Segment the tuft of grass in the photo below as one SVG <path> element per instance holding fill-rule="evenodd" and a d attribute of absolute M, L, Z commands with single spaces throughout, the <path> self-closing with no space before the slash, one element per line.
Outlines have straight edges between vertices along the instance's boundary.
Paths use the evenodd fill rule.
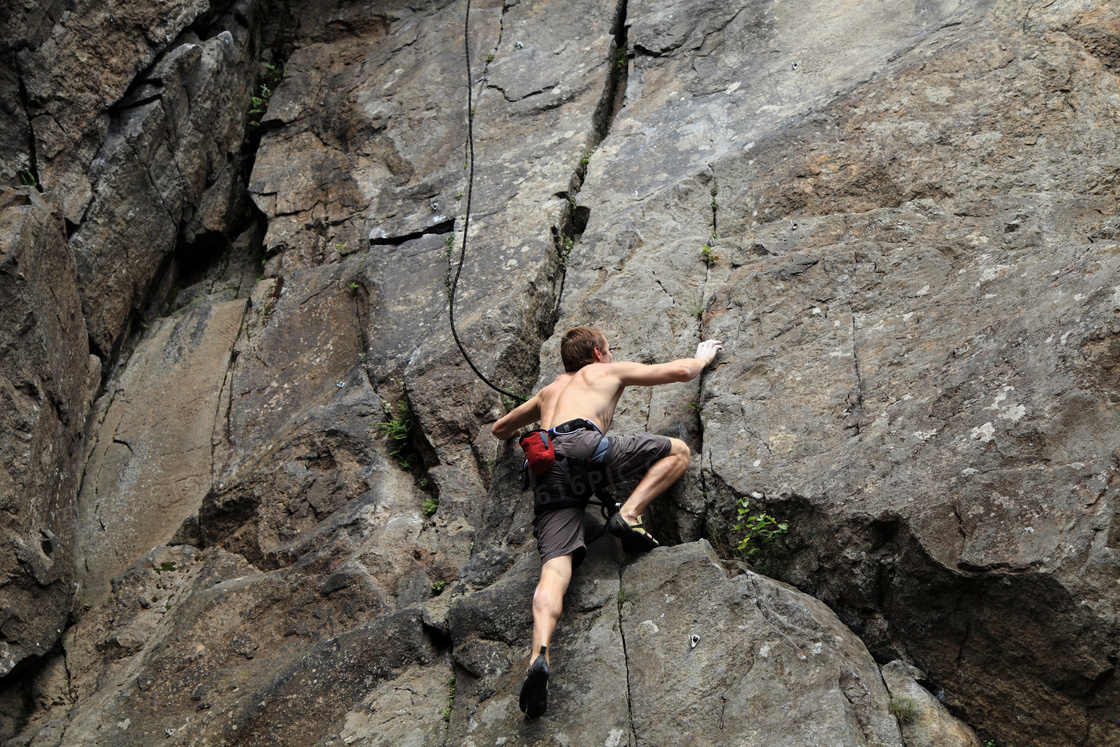
<path fill-rule="evenodd" d="M 891 699 L 888 705 L 888 710 L 897 720 L 901 724 L 908 724 L 913 722 L 917 716 L 917 706 L 914 700 L 910 698 L 903 697 Z"/>
<path fill-rule="evenodd" d="M 453 708 L 456 692 L 456 677 L 454 673 L 452 673 L 449 683 L 448 690 L 449 690 L 447 707 L 444 708 L 442 712 L 443 718 L 445 722 L 449 722 Z"/>
<path fill-rule="evenodd" d="M 422 511 L 425 517 L 431 517 L 436 513 L 439 507 L 439 498 L 435 495 L 428 495 L 423 502 Z"/>
<path fill-rule="evenodd" d="M 157 573 L 172 572 L 176 570 L 176 566 L 175 562 L 171 561 L 163 562 L 155 569 Z"/>

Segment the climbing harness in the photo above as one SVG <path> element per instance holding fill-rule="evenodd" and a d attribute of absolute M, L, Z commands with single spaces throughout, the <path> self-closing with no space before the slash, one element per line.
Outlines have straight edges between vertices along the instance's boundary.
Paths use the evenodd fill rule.
<path fill-rule="evenodd" d="M 572 505 L 582 505 L 589 502 L 600 506 L 604 519 L 619 511 L 620 505 L 608 488 L 605 461 L 611 447 L 611 437 L 603 436 L 595 424 L 585 419 L 576 419 L 561 424 L 551 429 L 536 429 L 525 434 L 521 439 L 522 447 L 526 454 L 520 477 L 521 489 L 534 488 L 536 503 L 546 505 L 549 509 Z M 579 430 L 594 430 L 600 433 L 601 438 L 593 453 L 588 458 L 578 458 L 556 453 L 553 446 L 553 436 L 572 433 Z M 562 477 L 563 494 L 552 500 L 540 500 L 545 487 L 538 481 L 552 470 L 554 464 L 559 466 Z M 553 487 L 558 485 L 554 479 Z"/>
<path fill-rule="evenodd" d="M 473 96 L 473 86 L 470 62 L 469 35 L 469 21 L 471 0 L 467 0 L 464 28 L 464 43 L 468 89 L 468 156 L 469 171 L 464 222 L 463 240 L 455 273 L 448 286 L 449 298 L 449 316 L 450 326 L 454 341 L 469 366 L 480 379 L 492 389 L 520 403 L 525 402 L 526 397 L 504 390 L 493 383 L 482 373 L 469 356 L 456 330 L 454 315 L 455 297 L 457 285 L 464 261 L 469 229 L 474 172 L 473 122 L 474 113 Z"/>

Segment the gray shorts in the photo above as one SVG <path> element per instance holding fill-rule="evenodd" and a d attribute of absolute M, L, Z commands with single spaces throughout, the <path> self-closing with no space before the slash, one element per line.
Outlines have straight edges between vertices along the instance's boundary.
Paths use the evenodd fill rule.
<path fill-rule="evenodd" d="M 603 462 L 606 485 L 611 486 L 643 477 L 652 464 L 669 455 L 672 447 L 669 437 L 653 434 L 641 433 L 609 437 L 610 447 Z M 534 520 L 534 531 L 542 564 L 553 558 L 573 554 L 573 568 L 578 567 L 586 552 L 583 521 L 584 505 L 559 507 L 549 510 L 537 511 Z M 557 455 L 586 459 L 593 455 L 602 437 L 594 430 L 581 430 L 570 433 L 554 435 L 553 440 Z M 557 466 L 535 486 L 535 490 L 551 492 L 564 490 L 563 472 Z"/>

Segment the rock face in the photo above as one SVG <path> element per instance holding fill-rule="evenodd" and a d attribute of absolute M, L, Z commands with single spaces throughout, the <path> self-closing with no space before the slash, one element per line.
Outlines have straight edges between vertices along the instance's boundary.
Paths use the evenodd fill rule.
<path fill-rule="evenodd" d="M 0 738 L 13 745 L 140 744 L 654 744 L 1049 745 L 1120 745 L 1117 683 L 1117 340 L 1120 173 L 1120 14 L 1103 0 L 844 3 L 480 0 L 381 3 L 26 1 L 0 19 L 1 314 L 8 320 L 0 389 L 11 403 L 0 420 L 1 481 Z M 617 358 L 649 362 L 690 355 L 701 338 L 723 339 L 725 351 L 698 381 L 625 393 L 613 429 L 681 436 L 694 450 L 688 474 L 649 510 L 653 530 L 668 546 L 640 558 L 625 558 L 589 509 L 590 555 L 574 577 L 554 643 L 549 713 L 530 722 L 517 709 L 538 569 L 528 496 L 515 486 L 520 452 L 489 437 L 488 424 L 515 403 L 488 389 L 465 363 L 446 319 L 452 289 L 457 336 L 480 370 L 508 392 L 522 395 L 559 372 L 558 337 L 574 323 L 604 328 Z M 777 516 L 789 528 L 745 563 L 735 560 L 740 510 Z M 262 59 L 284 71 L 273 91 L 256 88 Z"/>
<path fill-rule="evenodd" d="M 7 675 L 29 657 L 43 657 L 55 643 L 76 601 L 74 593 L 76 543 L 75 504 L 82 459 L 81 438 L 99 368 L 89 357 L 73 259 L 67 248 L 60 218 L 34 189 L 14 189 L 0 194 L 0 348 L 0 456 L 0 539 L 4 548 L 0 563 L 0 676 Z"/>

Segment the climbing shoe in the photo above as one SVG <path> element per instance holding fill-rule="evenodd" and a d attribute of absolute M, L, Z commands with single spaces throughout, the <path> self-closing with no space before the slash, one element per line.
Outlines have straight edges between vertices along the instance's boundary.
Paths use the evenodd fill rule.
<path fill-rule="evenodd" d="M 635 525 L 631 525 L 622 517 L 620 513 L 616 513 L 607 523 L 607 530 L 614 536 L 620 539 L 623 548 L 627 553 L 645 552 L 660 546 L 657 541 L 643 526 L 641 516 Z"/>
<path fill-rule="evenodd" d="M 542 645 L 540 655 L 533 661 L 529 669 L 520 693 L 519 708 L 530 718 L 536 718 L 544 714 L 547 708 L 549 669 L 544 655 L 547 647 Z"/>

